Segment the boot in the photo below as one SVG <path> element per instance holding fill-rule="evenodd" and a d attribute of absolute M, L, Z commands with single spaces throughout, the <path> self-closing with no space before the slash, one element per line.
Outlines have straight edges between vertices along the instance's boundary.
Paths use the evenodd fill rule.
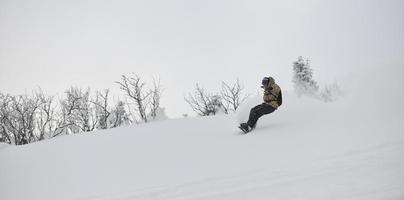
<path fill-rule="evenodd" d="M 240 124 L 239 128 L 245 133 L 247 133 L 251 131 L 251 127 L 246 123 L 241 123 L 243 124 Z"/>

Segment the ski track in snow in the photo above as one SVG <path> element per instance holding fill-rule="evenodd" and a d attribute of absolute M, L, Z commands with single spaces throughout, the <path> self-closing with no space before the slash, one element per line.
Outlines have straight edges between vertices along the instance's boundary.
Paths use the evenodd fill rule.
<path fill-rule="evenodd" d="M 310 199 L 321 196 L 327 199 L 350 199 L 354 200 L 367 199 L 393 199 L 400 200 L 404 195 L 404 169 L 396 166 L 404 166 L 404 159 L 397 159 L 398 156 L 404 158 L 404 140 L 394 143 L 379 145 L 357 151 L 353 151 L 340 155 L 327 157 L 322 159 L 314 160 L 298 166 L 273 169 L 269 166 L 259 169 L 231 175 L 208 178 L 193 182 L 177 185 L 160 186 L 151 188 L 138 189 L 124 195 L 123 194 L 106 196 L 104 195 L 99 197 L 95 196 L 83 198 L 82 200 L 183 200 L 191 199 L 193 200 L 212 199 L 243 199 L 248 198 L 255 199 L 254 196 L 259 199 L 264 199 L 266 193 L 271 194 L 271 199 Z M 317 191 L 316 188 L 321 186 L 324 191 Z M 325 184 L 323 179 L 327 179 L 329 182 Z M 382 167 L 384 174 L 379 174 Z M 306 193 L 303 198 L 301 193 Z M 304 191 L 300 188 L 308 188 Z M 324 190 L 326 184 L 328 189 Z"/>

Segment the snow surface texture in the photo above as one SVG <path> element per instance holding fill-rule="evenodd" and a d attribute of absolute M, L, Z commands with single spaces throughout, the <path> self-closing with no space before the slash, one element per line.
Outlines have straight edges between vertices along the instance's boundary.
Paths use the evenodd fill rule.
<path fill-rule="evenodd" d="M 85 134 L 65 136 L 24 146 L 0 145 L 0 200 L 52 200 L 56 199 L 95 200 L 122 200 L 145 199 L 177 200 L 190 199 L 228 200 L 263 199 L 307 199 L 311 200 L 338 199 L 368 200 L 373 199 L 404 199 L 404 118 L 402 102 L 404 98 L 402 92 L 392 94 L 391 100 L 382 106 L 378 95 L 373 92 L 364 91 L 360 96 L 353 92 L 337 102 L 324 103 L 317 100 L 304 98 L 300 99 L 289 93 L 284 93 L 284 104 L 273 114 L 261 118 L 257 127 L 251 134 L 241 135 L 236 125 L 240 119 L 245 120 L 251 102 L 246 104 L 238 114 L 168 120 L 135 126 L 131 126 Z M 381 89 L 387 89 L 379 85 Z"/>

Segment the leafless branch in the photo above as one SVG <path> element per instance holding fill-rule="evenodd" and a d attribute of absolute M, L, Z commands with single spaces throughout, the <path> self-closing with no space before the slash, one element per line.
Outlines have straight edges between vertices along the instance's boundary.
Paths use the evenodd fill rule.
<path fill-rule="evenodd" d="M 151 92 L 150 91 L 146 92 L 144 90 L 145 83 L 141 81 L 140 77 L 139 76 L 134 74 L 132 77 L 127 77 L 129 76 L 122 75 L 120 83 L 119 81 L 115 82 L 119 85 L 120 85 L 120 89 L 124 91 L 129 98 L 130 99 L 134 102 L 136 106 L 136 110 L 139 116 L 142 121 L 146 122 L 148 121 L 147 116 L 147 111 L 149 104 L 148 98 L 151 94 Z"/>
<path fill-rule="evenodd" d="M 246 95 L 242 96 L 242 92 L 244 88 L 240 83 L 239 79 L 238 78 L 234 84 L 230 86 L 230 85 L 224 82 L 222 82 L 222 87 L 221 94 L 226 114 L 230 111 L 236 111 L 242 102 L 243 103 L 248 97 L 248 95 Z"/>
<path fill-rule="evenodd" d="M 196 89 L 193 94 L 189 93 L 188 97 L 184 98 L 185 100 L 195 112 L 202 116 L 213 115 L 215 115 L 222 106 L 221 101 L 221 99 L 219 95 L 215 95 L 209 94 L 206 90 L 202 88 L 197 84 L 196 85 Z"/>

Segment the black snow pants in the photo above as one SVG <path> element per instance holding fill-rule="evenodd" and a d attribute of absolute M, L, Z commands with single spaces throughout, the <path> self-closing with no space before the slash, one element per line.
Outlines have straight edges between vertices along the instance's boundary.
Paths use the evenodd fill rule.
<path fill-rule="evenodd" d="M 264 115 L 274 112 L 276 109 L 269 105 L 265 103 L 262 103 L 252 108 L 250 112 L 249 119 L 247 123 L 250 127 L 255 127 L 258 120 L 258 119 Z"/>

